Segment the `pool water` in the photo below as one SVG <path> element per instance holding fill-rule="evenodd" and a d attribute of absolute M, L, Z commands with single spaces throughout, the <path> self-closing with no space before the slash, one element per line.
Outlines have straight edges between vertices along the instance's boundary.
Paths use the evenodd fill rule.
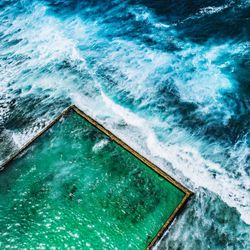
<path fill-rule="evenodd" d="M 151 242 L 185 196 L 184 192 L 154 171 L 128 151 L 114 141 L 73 110 L 71 110 L 36 140 L 19 156 L 9 163 L 7 168 L 0 173 L 0 248 L 37 249 L 145 249 Z"/>

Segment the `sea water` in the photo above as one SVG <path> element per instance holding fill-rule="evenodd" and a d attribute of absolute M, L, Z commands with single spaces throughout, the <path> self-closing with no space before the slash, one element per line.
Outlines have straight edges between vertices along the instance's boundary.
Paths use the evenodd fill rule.
<path fill-rule="evenodd" d="M 250 187 L 249 126 L 250 122 L 249 57 L 249 18 L 250 4 L 248 0 L 196 1 L 119 1 L 115 0 L 103 1 L 49 1 L 1 0 L 0 4 L 0 80 L 0 90 L 1 158 L 2 162 L 42 128 L 54 117 L 70 104 L 74 103 L 99 121 L 129 144 L 194 191 L 195 195 L 182 216 L 176 220 L 176 224 L 165 236 L 158 249 L 250 249 Z"/>

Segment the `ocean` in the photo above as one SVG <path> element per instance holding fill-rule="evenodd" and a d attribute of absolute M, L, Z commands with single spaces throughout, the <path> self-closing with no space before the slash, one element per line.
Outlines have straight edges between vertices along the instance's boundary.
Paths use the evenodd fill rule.
<path fill-rule="evenodd" d="M 250 1 L 246 0 L 233 1 L 167 0 L 148 1 L 88 0 L 84 1 L 62 0 L 0 0 L 0 159 L 2 163 L 69 105 L 74 104 L 90 115 L 195 193 L 183 212 L 177 219 L 158 245 L 157 249 L 186 250 L 221 249 L 244 250 L 250 249 L 250 71 Z"/>

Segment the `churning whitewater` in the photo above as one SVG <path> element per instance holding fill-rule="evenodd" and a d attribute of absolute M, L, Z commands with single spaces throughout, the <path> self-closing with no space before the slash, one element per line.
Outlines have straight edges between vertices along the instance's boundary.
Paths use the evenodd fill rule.
<path fill-rule="evenodd" d="M 9 155 L 19 148 L 65 108 L 72 103 L 77 105 L 141 153 L 160 166 L 175 178 L 196 193 L 183 213 L 158 246 L 159 249 L 250 249 L 250 147 L 249 143 L 250 113 L 250 45 L 249 41 L 250 31 L 250 1 L 120 1 L 116 0 L 108 1 L 52 1 L 0 0 L 0 145 L 0 159 L 3 163 Z"/>

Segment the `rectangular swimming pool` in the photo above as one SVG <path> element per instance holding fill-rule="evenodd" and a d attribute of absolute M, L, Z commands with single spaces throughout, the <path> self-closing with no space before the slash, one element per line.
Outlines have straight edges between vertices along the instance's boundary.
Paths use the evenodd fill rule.
<path fill-rule="evenodd" d="M 19 249 L 48 249 L 145 249 L 151 247 L 161 235 L 190 196 L 191 192 L 166 174 L 131 148 L 76 107 L 72 106 L 65 111 L 6 163 L 0 171 L 0 249 L 15 247 Z"/>

